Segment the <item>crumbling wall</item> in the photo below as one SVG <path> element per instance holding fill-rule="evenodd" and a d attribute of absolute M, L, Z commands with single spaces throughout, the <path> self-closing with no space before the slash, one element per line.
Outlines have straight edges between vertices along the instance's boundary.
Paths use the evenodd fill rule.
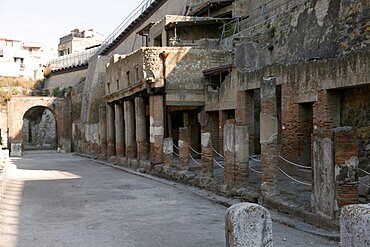
<path fill-rule="evenodd" d="M 359 148 L 359 167 L 362 169 L 367 170 L 369 167 L 368 161 L 370 160 L 370 110 L 370 85 L 354 88 L 349 88 L 341 91 L 341 126 L 352 126 L 356 128 Z"/>
<path fill-rule="evenodd" d="M 285 1 L 281 0 L 269 1 L 263 1 L 251 0 L 249 4 L 245 4 L 244 14 L 245 19 L 241 21 L 240 26 L 241 32 L 236 35 L 238 40 L 235 47 L 236 51 L 236 66 L 241 71 L 253 71 L 271 64 L 291 64 L 311 60 L 332 58 L 355 51 L 364 51 L 368 50 L 370 45 L 369 38 L 369 24 L 365 21 L 369 19 L 370 14 L 366 0 L 358 1 L 316 0 L 307 2 L 302 0 L 296 1 Z"/>

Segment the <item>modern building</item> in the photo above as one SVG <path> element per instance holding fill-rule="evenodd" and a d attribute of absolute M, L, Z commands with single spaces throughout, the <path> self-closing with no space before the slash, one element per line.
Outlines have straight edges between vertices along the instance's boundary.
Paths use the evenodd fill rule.
<path fill-rule="evenodd" d="M 92 29 L 75 29 L 71 31 L 71 33 L 67 35 L 60 38 L 60 41 L 58 45 L 58 57 L 62 56 L 76 53 L 85 51 L 87 49 L 95 47 L 100 45 L 103 41 L 103 35 L 97 32 Z"/>
<path fill-rule="evenodd" d="M 43 48 L 42 44 L 38 42 L 29 42 L 23 41 L 4 38 L 0 38 L 0 76 L 18 77 L 22 77 L 30 79 L 35 80 L 42 78 L 42 70 L 46 60 L 50 59 L 51 54 L 49 49 Z"/>

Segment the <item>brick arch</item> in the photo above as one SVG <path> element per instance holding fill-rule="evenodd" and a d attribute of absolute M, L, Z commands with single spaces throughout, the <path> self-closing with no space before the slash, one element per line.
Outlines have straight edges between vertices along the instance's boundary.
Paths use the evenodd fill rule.
<path fill-rule="evenodd" d="M 48 97 L 16 96 L 12 96 L 11 100 L 8 103 L 8 120 L 9 136 L 10 142 L 19 142 L 23 143 L 24 139 L 23 129 L 23 118 L 27 111 L 35 107 L 44 107 L 51 111 L 55 118 L 57 131 L 56 136 L 57 142 L 57 146 L 63 148 L 67 151 L 70 151 L 71 133 L 71 121 L 66 98 Z"/>

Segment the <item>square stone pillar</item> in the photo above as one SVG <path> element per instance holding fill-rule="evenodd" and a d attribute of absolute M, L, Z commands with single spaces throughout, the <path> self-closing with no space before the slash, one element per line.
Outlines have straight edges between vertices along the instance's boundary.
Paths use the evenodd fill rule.
<path fill-rule="evenodd" d="M 277 113 L 276 90 L 276 78 L 272 77 L 262 79 L 264 80 L 261 83 L 261 102 L 260 125 L 261 158 L 262 175 L 262 179 L 261 190 L 263 196 L 272 196 L 278 194 L 278 162 L 277 158 L 278 154 L 278 124 Z"/>
<path fill-rule="evenodd" d="M 211 138 L 211 134 L 209 133 L 203 133 L 201 134 L 202 156 L 202 172 L 203 176 L 208 177 L 213 177 L 213 150 Z"/>
<path fill-rule="evenodd" d="M 132 159 L 136 158 L 136 140 L 135 119 L 135 110 L 133 101 L 125 101 L 124 104 L 124 110 L 125 130 L 126 151 L 126 161 L 129 163 Z"/>
<path fill-rule="evenodd" d="M 102 158 L 106 158 L 107 154 L 107 126 L 106 121 L 107 117 L 106 110 L 106 106 L 104 105 L 100 105 L 99 108 L 99 127 L 100 145 L 100 155 Z"/>
<path fill-rule="evenodd" d="M 246 126 L 235 126 L 235 161 L 234 170 L 235 168 L 234 175 L 234 187 L 239 188 L 246 187 L 248 183 L 249 169 L 249 142 L 248 127 Z"/>
<path fill-rule="evenodd" d="M 108 105 L 107 106 L 107 158 L 109 158 L 115 154 L 115 113 L 114 104 L 110 104 Z"/>
<path fill-rule="evenodd" d="M 227 120 L 225 124 L 223 129 L 224 131 L 224 161 L 224 183 L 230 188 L 234 186 L 235 174 L 235 121 L 236 120 L 232 119 L 231 120 Z"/>
<path fill-rule="evenodd" d="M 149 95 L 150 119 L 150 141 L 151 163 L 152 165 L 157 164 L 163 163 L 163 153 L 164 131 L 164 114 L 163 95 Z"/>
<path fill-rule="evenodd" d="M 334 160 L 333 155 L 334 157 L 333 135 L 332 131 L 315 131 L 313 134 L 313 167 L 312 165 L 313 173 L 313 191 L 311 201 L 311 205 L 313 212 L 322 216 L 325 216 L 329 218 L 334 218 L 336 205 L 335 202 L 335 170 Z"/>
<path fill-rule="evenodd" d="M 188 170 L 189 158 L 189 131 L 188 127 L 181 127 L 183 128 L 179 128 L 179 139 L 178 143 L 179 149 L 179 153 L 180 169 L 186 170 L 187 168 Z"/>
<path fill-rule="evenodd" d="M 235 112 L 236 125 L 241 126 L 247 126 L 248 128 L 249 152 L 251 154 L 255 154 L 254 146 L 255 144 L 255 130 L 254 107 L 254 93 L 253 89 L 248 91 L 238 91 L 237 94 L 237 106 Z"/>
<path fill-rule="evenodd" d="M 149 141 L 147 135 L 146 136 L 148 125 L 147 127 L 146 120 L 146 108 L 145 101 L 143 97 L 136 97 L 135 99 L 136 119 L 136 131 L 137 153 L 137 157 L 138 161 L 143 160 L 147 160 L 148 158 L 148 151 Z"/>
<path fill-rule="evenodd" d="M 116 152 L 117 162 L 121 162 L 122 157 L 124 156 L 125 144 L 125 137 L 124 118 L 123 107 L 122 103 L 119 103 L 115 105 L 115 124 L 116 148 Z"/>
<path fill-rule="evenodd" d="M 338 128 L 327 130 L 316 130 L 313 135 L 313 184 L 312 207 L 314 212 L 332 219 L 338 218 L 340 208 L 346 205 L 358 203 L 358 148 L 356 138 L 356 133 L 351 127 L 338 127 Z"/>
<path fill-rule="evenodd" d="M 170 138 L 165 138 L 164 141 L 163 151 L 164 153 L 164 164 L 168 166 L 173 166 L 173 161 L 172 163 L 173 157 L 173 141 L 172 137 L 168 137 Z"/>

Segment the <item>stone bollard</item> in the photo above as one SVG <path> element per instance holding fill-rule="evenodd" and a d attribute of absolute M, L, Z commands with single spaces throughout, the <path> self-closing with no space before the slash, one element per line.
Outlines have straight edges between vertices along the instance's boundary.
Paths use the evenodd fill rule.
<path fill-rule="evenodd" d="M 272 222 L 271 217 L 267 209 L 257 204 L 247 203 L 240 203 L 234 205 L 227 209 L 225 217 L 225 221 L 226 247 L 273 247 L 272 236 Z"/>
<path fill-rule="evenodd" d="M 213 150 L 211 140 L 211 134 L 209 133 L 202 133 L 201 135 L 202 155 L 202 172 L 203 176 L 208 177 L 212 177 L 213 175 Z"/>
<path fill-rule="evenodd" d="M 170 138 L 165 138 L 164 141 L 163 149 L 164 155 L 164 164 L 167 166 L 172 166 L 173 152 L 173 141 L 172 137 L 168 137 Z"/>
<path fill-rule="evenodd" d="M 20 142 L 11 142 L 11 149 L 10 156 L 14 157 L 18 157 L 22 156 L 22 143 Z"/>
<path fill-rule="evenodd" d="M 341 211 L 340 222 L 340 232 L 341 246 L 345 247 L 347 246 L 366 247 L 370 246 L 370 223 L 369 225 L 370 219 L 370 203 L 365 205 L 348 205 L 343 207 Z"/>

